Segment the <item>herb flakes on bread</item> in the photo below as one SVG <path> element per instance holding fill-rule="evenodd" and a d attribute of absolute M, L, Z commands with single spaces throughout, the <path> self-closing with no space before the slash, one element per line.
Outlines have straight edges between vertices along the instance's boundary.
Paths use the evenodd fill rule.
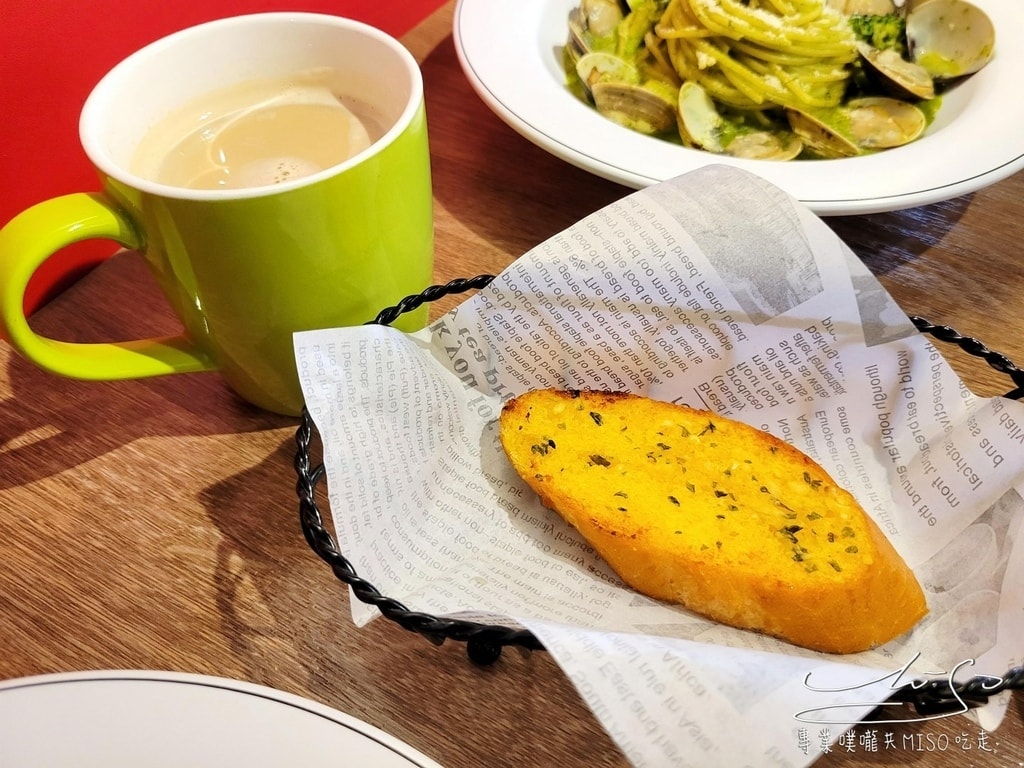
<path fill-rule="evenodd" d="M 811 458 L 763 430 L 711 413 L 622 392 L 532 390 L 505 403 L 500 419 L 500 440 L 513 467 L 545 504 L 574 526 L 629 586 L 650 597 L 679 604 L 722 623 L 769 634 L 806 648 L 833 653 L 852 653 L 878 646 L 910 630 L 927 612 L 923 591 L 908 567 L 864 509 Z"/>

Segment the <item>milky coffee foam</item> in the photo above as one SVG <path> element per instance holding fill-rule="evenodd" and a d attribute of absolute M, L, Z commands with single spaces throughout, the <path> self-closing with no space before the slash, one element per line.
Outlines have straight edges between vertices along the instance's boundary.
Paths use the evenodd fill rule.
<path fill-rule="evenodd" d="M 329 70 L 317 70 L 288 77 L 251 80 L 205 94 L 176 109 L 149 129 L 132 156 L 131 171 L 137 175 L 170 186 L 204 190 L 248 188 L 279 184 L 317 173 L 345 161 L 367 148 L 383 133 L 368 106 L 353 99 L 337 95 L 330 85 L 336 74 Z"/>

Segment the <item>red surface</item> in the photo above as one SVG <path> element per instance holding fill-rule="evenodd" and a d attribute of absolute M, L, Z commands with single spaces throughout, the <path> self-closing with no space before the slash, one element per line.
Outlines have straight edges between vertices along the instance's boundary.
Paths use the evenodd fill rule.
<path fill-rule="evenodd" d="M 22 210 L 45 199 L 72 192 L 97 190 L 98 182 L 78 143 L 78 114 L 90 90 L 109 68 L 133 51 L 171 32 L 216 18 L 258 12 L 289 10 L 317 12 L 352 17 L 399 37 L 440 6 L 445 0 L 309 0 L 300 3 L 283 0 L 186 0 L 175 2 L 148 2 L 144 0 L 88 0 L 70 3 L 63 0 L 3 0 L 0 46 L 0 222 L 4 224 Z M 114 251 L 115 245 L 90 241 L 70 247 L 53 256 L 34 276 L 25 308 L 30 311 L 80 273 Z"/>

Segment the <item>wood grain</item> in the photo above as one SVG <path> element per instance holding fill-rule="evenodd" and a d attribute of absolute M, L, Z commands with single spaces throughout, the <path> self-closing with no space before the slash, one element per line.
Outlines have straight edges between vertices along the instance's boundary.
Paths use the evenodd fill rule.
<path fill-rule="evenodd" d="M 313 698 L 374 724 L 448 766 L 625 766 L 624 759 L 547 654 L 507 652 L 489 669 L 471 665 L 459 644 L 436 647 L 384 620 L 357 630 L 348 619 L 348 592 L 308 548 L 299 529 L 292 465 L 295 420 L 264 414 L 238 401 L 213 373 L 117 383 L 74 382 L 41 373 L 0 344 L 0 678 L 73 670 L 121 668 L 180 670 L 243 679 Z M 404 38 L 424 72 L 436 202 L 437 282 L 500 270 L 524 251 L 629 191 L 569 166 L 530 144 L 488 111 L 461 73 L 450 34 L 453 5 L 449 4 Z M 976 194 L 941 204 L 888 214 L 830 219 L 829 224 L 855 249 L 906 310 L 977 336 L 1018 361 L 1024 361 L 1024 267 L 1018 254 L 1024 231 L 1017 201 L 1024 198 L 1024 178 L 1017 176 Z M 105 263 L 35 316 L 36 329 L 61 338 L 92 341 L 175 330 L 176 324 L 137 254 L 123 253 Z M 1024 763 L 1024 725 L 1018 696 L 1003 725 L 982 749 L 833 751 L 819 765 L 1009 766 Z M 978 728 L 962 716 L 895 728 L 897 738 L 972 735 Z M 953 363 L 972 387 L 985 395 L 1009 389 L 1005 378 L 967 360 Z M 461 299 L 453 297 L 434 308 L 435 315 Z"/>

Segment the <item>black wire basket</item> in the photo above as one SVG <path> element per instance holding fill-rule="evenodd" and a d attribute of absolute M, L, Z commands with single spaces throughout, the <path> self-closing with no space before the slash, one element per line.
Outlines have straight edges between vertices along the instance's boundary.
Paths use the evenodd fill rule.
<path fill-rule="evenodd" d="M 384 617 L 438 645 L 448 640 L 466 643 L 466 651 L 470 660 L 481 665 L 493 664 L 507 646 L 527 651 L 544 650 L 542 643 L 528 630 L 442 617 L 410 610 L 399 601 L 385 595 L 375 586 L 359 576 L 325 524 L 316 498 L 326 470 L 322 462 L 315 463 L 312 454 L 316 429 L 308 411 L 304 407 L 296 434 L 295 472 L 301 527 L 307 543 L 361 602 L 376 607 Z M 940 715 L 983 705 L 995 694 L 1024 687 L 1024 667 L 1016 667 L 1000 678 L 981 676 L 960 682 L 938 679 L 909 683 L 894 690 L 887 702 L 911 704 L 921 716 Z M 909 316 L 916 328 L 942 342 L 955 345 L 968 354 L 982 359 L 992 368 L 1007 375 L 1015 386 L 1002 397 L 1019 400 L 1024 396 L 1024 372 L 1003 354 L 993 351 L 977 339 L 963 335 L 949 326 L 934 324 L 919 316 Z M 493 275 L 484 274 L 471 278 L 460 278 L 441 285 L 430 286 L 421 293 L 408 296 L 394 306 L 384 309 L 368 324 L 389 325 L 401 315 L 444 297 L 486 287 L 494 279 Z"/>

